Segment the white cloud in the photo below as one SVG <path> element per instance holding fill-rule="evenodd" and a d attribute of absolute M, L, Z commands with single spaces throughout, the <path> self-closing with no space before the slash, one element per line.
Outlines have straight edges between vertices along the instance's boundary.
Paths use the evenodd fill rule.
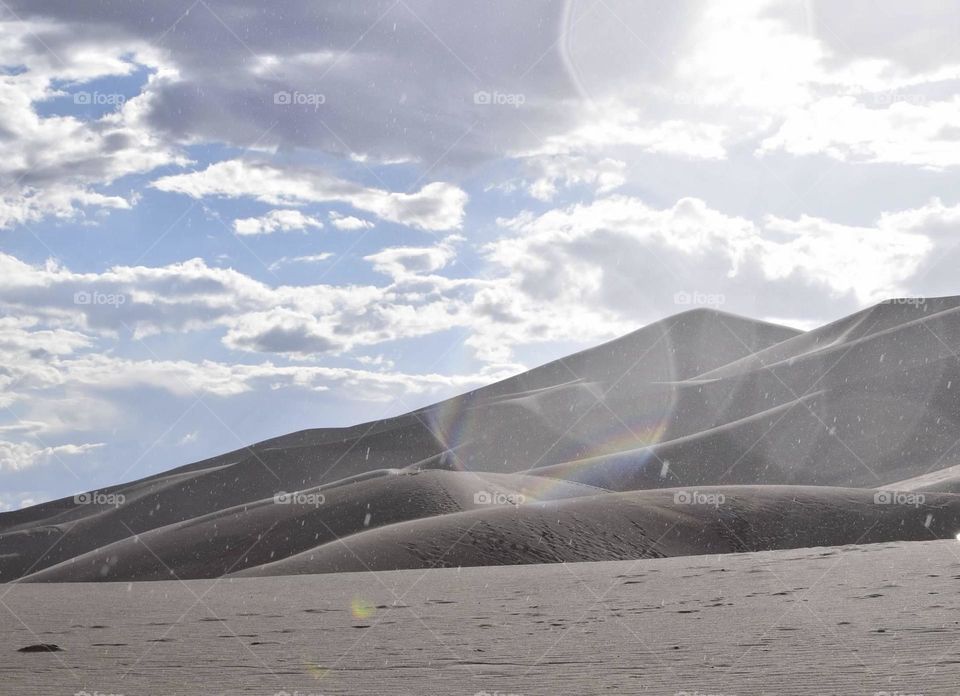
<path fill-rule="evenodd" d="M 82 333 L 61 328 L 37 329 L 38 321 L 35 317 L 8 317 L 0 317 L 0 350 L 10 352 L 27 353 L 35 356 L 58 355 L 68 355 L 91 345 L 91 338 Z"/>
<path fill-rule="evenodd" d="M 20 509 L 34 505 L 37 501 L 37 492 L 30 492 L 21 491 L 16 493 L 0 493 L 0 512 L 3 512 L 16 509 Z"/>
<path fill-rule="evenodd" d="M 25 70 L 6 73 L 0 80 L 0 130 L 4 135 L 4 156 L 0 161 L 0 176 L 6 183 L 0 196 L 0 228 L 33 223 L 47 216 L 64 219 L 80 217 L 89 209 L 126 209 L 132 205 L 130 198 L 95 190 L 128 175 L 147 172 L 163 165 L 187 165 L 188 159 L 154 133 L 145 118 L 155 98 L 149 92 L 126 100 L 121 93 L 102 95 L 88 85 L 92 80 L 131 74 L 144 66 L 154 71 L 146 82 L 155 87 L 171 77 L 171 70 L 148 43 L 133 38 L 100 43 L 94 34 L 86 36 L 62 25 L 43 20 L 30 22 L 0 21 L 0 65 L 24 66 Z M 116 99 L 119 108 L 87 121 L 75 116 L 41 115 L 37 107 L 56 98 L 73 100 L 86 95 Z M 48 44 L 57 44 L 56 52 L 48 50 Z"/>
<path fill-rule="evenodd" d="M 46 446 L 33 441 L 78 437 L 80 433 L 116 434 L 116 427 L 151 400 L 153 392 L 191 401 L 197 398 L 225 399 L 268 390 L 286 389 L 316 392 L 337 391 L 339 399 L 350 401 L 385 401 L 402 396 L 441 393 L 478 386 L 507 375 L 492 368 L 476 374 L 445 375 L 429 372 L 413 373 L 395 369 L 389 360 L 370 360 L 362 369 L 312 364 L 243 363 L 206 360 L 136 359 L 117 357 L 109 350 L 79 345 L 76 352 L 39 354 L 22 346 L 0 343 L 0 363 L 6 366 L 0 375 L 0 392 L 8 396 L 3 403 L 7 421 L 0 420 L 0 464 L 3 470 L 18 470 L 61 456 L 85 454 L 100 444 Z M 273 351 L 275 355 L 312 349 L 306 341 L 314 336 L 297 336 L 297 341 L 285 345 L 281 335 L 288 325 L 297 330 L 297 321 L 287 322 L 282 314 L 265 317 L 262 325 L 256 325 L 257 315 L 243 316 L 227 341 L 242 340 L 241 332 L 249 327 L 248 341 L 274 342 L 248 347 L 252 350 Z M 293 318 L 326 331 L 321 318 L 303 315 Z M 48 330 L 35 328 L 40 343 Z"/>
<path fill-rule="evenodd" d="M 393 247 L 384 249 L 374 254 L 366 256 L 364 260 L 371 262 L 375 270 L 395 278 L 400 279 L 421 275 L 428 275 L 440 270 L 449 264 L 456 256 L 455 244 L 464 240 L 462 237 L 452 236 L 442 240 L 439 244 L 428 247 Z"/>
<path fill-rule="evenodd" d="M 932 241 L 919 230 L 891 227 L 883 217 L 875 227 L 854 227 L 808 216 L 791 221 L 771 216 L 766 219 L 763 232 L 764 236 L 756 253 L 766 281 L 773 282 L 794 276 L 801 276 L 825 285 L 837 294 L 853 293 L 862 304 L 874 303 L 906 292 L 910 280 L 933 249 Z"/>
<path fill-rule="evenodd" d="M 928 57 L 938 56 L 939 64 L 918 66 L 908 55 L 915 49 L 891 39 L 874 46 L 864 46 L 863 15 L 851 6 L 844 12 L 818 2 L 808 4 L 806 16 L 798 18 L 788 3 L 763 0 L 710 7 L 700 17 L 692 33 L 691 50 L 679 58 L 675 88 L 699 109 L 712 109 L 741 139 L 764 134 L 758 154 L 778 150 L 794 155 L 824 154 L 834 159 L 940 168 L 960 164 L 960 139 L 952 127 L 960 115 L 960 64 L 945 45 L 936 48 L 936 36 L 928 30 L 930 7 L 899 19 L 929 37 Z M 954 9 L 945 22 L 959 19 Z M 861 50 L 853 52 L 850 45 L 859 42 Z M 830 20 L 816 17 L 822 11 Z"/>
<path fill-rule="evenodd" d="M 558 108 L 557 97 L 572 95 L 556 47 L 556 31 L 564 6 L 542 0 L 480 7 L 441 7 L 418 0 L 372 8 L 349 4 L 337 12 L 324 12 L 324 31 L 317 35 L 315 8 L 297 4 L 269 17 L 254 0 L 209 0 L 183 16 L 183 8 L 129 9 L 119 13 L 92 6 L 81 13 L 68 2 L 12 0 L 11 11 L 31 22 L 35 17 L 66 30 L 73 23 L 83 23 L 85 36 L 108 37 L 110 43 L 161 41 L 176 69 L 175 78 L 154 86 L 150 122 L 165 140 L 177 142 L 223 142 L 241 148 L 256 146 L 273 151 L 320 150 L 372 164 L 384 162 L 472 162 L 531 141 L 520 119 L 541 130 L 573 120 L 571 112 Z M 528 95 L 523 111 L 473 103 L 472 95 L 480 89 L 511 88 Z M 43 35 L 52 50 L 59 53 L 66 37 Z M 305 95 L 302 100 L 275 101 L 278 93 Z M 521 78 L 519 74 L 528 66 L 537 68 Z"/>
<path fill-rule="evenodd" d="M 592 340 L 613 337 L 636 326 L 687 308 L 676 304 L 675 293 L 712 293 L 725 298 L 724 309 L 752 316 L 778 317 L 797 323 L 826 320 L 892 296 L 925 294 L 936 276 L 930 270 L 941 255 L 957 252 L 959 240 L 943 232 L 960 219 L 960 206 L 950 208 L 935 200 L 922 208 L 881 215 L 872 226 L 856 227 L 809 216 L 792 220 L 771 216 L 758 223 L 714 210 L 698 199 L 682 199 L 670 208 L 656 209 L 633 197 L 613 196 L 590 203 L 552 210 L 539 216 L 524 214 L 500 222 L 509 233 L 487 247 L 488 259 L 507 272 L 497 285 L 479 289 L 474 298 L 474 311 L 490 319 L 479 323 L 470 343 L 487 355 L 508 356 L 503 346 L 530 341 L 568 339 L 573 331 Z"/>
<path fill-rule="evenodd" d="M 0 307 L 30 319 L 0 323 L 0 344 L 39 360 L 85 353 L 72 361 L 72 373 L 112 381 L 88 353 L 94 341 L 134 332 L 134 336 L 220 329 L 222 343 L 230 349 L 307 360 L 323 354 L 340 355 L 361 347 L 463 327 L 472 330 L 468 342 L 485 361 L 510 365 L 512 346 L 551 340 L 584 341 L 606 339 L 683 308 L 673 303 L 676 292 L 695 291 L 723 293 L 729 310 L 755 316 L 774 316 L 800 321 L 821 320 L 894 295 L 932 292 L 948 281 L 949 264 L 939 267 L 934 260 L 954 253 L 959 210 L 935 199 L 923 207 L 882 214 L 872 224 L 854 227 L 807 215 L 791 219 L 770 215 L 757 222 L 718 211 L 697 198 L 681 199 L 668 208 L 655 208 L 632 196 L 614 195 L 588 203 L 558 208 L 539 215 L 527 213 L 499 221 L 505 234 L 484 249 L 492 278 L 452 278 L 444 275 L 465 240 L 455 234 L 432 245 L 389 247 L 363 257 L 376 271 L 389 277 L 388 285 L 343 285 L 269 286 L 235 270 L 211 267 L 199 259 L 160 267 L 116 267 L 100 274 L 78 274 L 55 264 L 39 268 L 0 253 Z M 10 389 L 23 378 L 15 369 L 0 378 Z M 160 374 L 144 381 L 154 385 L 168 378 Z M 203 387 L 217 393 L 222 387 L 205 381 Z M 322 253 L 298 261 L 326 259 Z M 149 376 L 150 364 L 136 364 Z"/>
<path fill-rule="evenodd" d="M 382 367 L 386 369 L 392 369 L 395 363 L 391 360 L 382 355 L 370 356 L 362 355 L 356 357 L 357 362 L 363 365 Z"/>
<path fill-rule="evenodd" d="M 382 400 L 391 398 L 400 393 L 421 393 L 449 386 L 478 386 L 484 378 L 472 375 L 411 374 L 400 372 L 386 372 L 311 365 L 279 365 L 269 362 L 254 364 L 230 364 L 211 361 L 126 360 L 102 356 L 88 356 L 59 364 L 59 381 L 76 387 L 118 390 L 147 387 L 164 391 L 179 396 L 198 396 L 230 397 L 264 388 L 297 388 L 318 391 L 355 386 L 359 391 L 350 394 L 350 398 Z"/>
<path fill-rule="evenodd" d="M 535 179 L 529 184 L 528 189 L 531 196 L 542 201 L 551 201 L 558 192 L 558 184 L 568 187 L 583 184 L 592 186 L 598 195 L 603 195 L 623 185 L 626 179 L 624 173 L 626 166 L 625 162 L 609 158 L 594 161 L 582 156 L 556 155 L 545 155 L 528 158 L 527 164 L 534 174 Z"/>
<path fill-rule="evenodd" d="M 960 21 L 960 9 L 929 2 L 893 17 L 858 3 L 809 2 L 800 4 L 777 0 L 749 0 L 650 13 L 642 3 L 606 1 L 609 12 L 589 11 L 586 2 L 573 0 L 575 23 L 565 41 L 565 57 L 586 103 L 572 130 L 541 133 L 541 151 L 623 154 L 617 147 L 636 146 L 645 151 L 701 159 L 723 159 L 739 143 L 761 143 L 758 153 L 775 150 L 795 155 L 822 153 L 835 159 L 940 168 L 957 165 L 957 124 L 960 83 L 960 62 L 944 27 Z"/>
<path fill-rule="evenodd" d="M 316 218 L 305 214 L 298 210 L 290 209 L 274 209 L 262 216 L 235 220 L 233 226 L 236 233 L 240 235 L 252 235 L 269 234 L 275 232 L 303 231 L 309 228 L 323 229 L 323 222 Z"/>
<path fill-rule="evenodd" d="M 724 127 L 708 123 L 677 120 L 656 120 L 644 115 L 641 110 L 624 105 L 620 100 L 613 100 L 600 106 L 594 106 L 586 111 L 584 121 L 576 129 L 544 138 L 539 146 L 519 154 L 527 156 L 546 155 L 562 155 L 579 152 L 601 152 L 626 146 L 635 147 L 643 151 L 677 156 L 692 159 L 724 159 L 726 155 L 725 144 L 726 132 Z"/>
<path fill-rule="evenodd" d="M 34 223 L 44 217 L 78 218 L 90 211 L 130 208 L 137 196 L 102 189 L 128 175 L 188 163 L 183 147 L 223 142 L 256 151 L 266 160 L 278 152 L 317 149 L 360 163 L 429 163 L 428 172 L 498 157 L 517 158 L 530 177 L 524 186 L 539 200 L 550 200 L 562 186 L 589 185 L 602 196 L 627 182 L 629 158 L 645 153 L 687 160 L 721 160 L 744 141 L 756 152 L 823 153 L 836 159 L 944 168 L 957 165 L 958 63 L 950 63 L 952 36 L 933 27 L 951 26 L 959 11 L 927 5 L 897 19 L 904 31 L 893 35 L 872 15 L 870 33 L 859 31 L 865 12 L 812 2 L 801 9 L 787 2 L 765 0 L 692 8 L 660 8 L 652 14 L 633 2 L 512 5 L 475 16 L 475 23 L 441 21 L 436 8 L 411 1 L 392 8 L 376 23 L 359 8 L 332 17 L 320 46 L 301 8 L 254 26 L 257 7 L 211 0 L 186 20 L 166 10 L 142 23 L 136 10 L 120 15 L 88 11 L 80 18 L 68 4 L 12 2 L 22 21 L 0 25 L 0 63 L 28 67 L 0 79 L 0 127 L 11 141 L 0 174 L 17 183 L 0 195 L 0 227 Z M 310 169 L 232 159 L 197 172 L 160 177 L 156 187 L 193 196 L 249 197 L 275 205 L 340 202 L 385 220 L 427 230 L 461 229 L 467 196 L 455 183 L 435 182 L 408 193 L 383 190 Z M 116 111 L 94 119 L 40 114 L 44 103 L 89 87 L 96 78 L 128 77 L 145 67 L 152 72 L 139 92 Z M 304 107 L 274 102 L 277 92 L 315 94 L 318 70 L 323 76 L 323 104 Z M 524 97 L 522 108 L 473 103 L 474 92 L 491 89 Z M 302 228 L 279 220 L 237 220 L 238 234 Z M 161 52 L 151 42 L 166 20 L 178 27 Z M 370 20 L 363 44 L 345 55 L 342 42 Z M 332 222 L 339 229 L 362 229 L 371 223 L 348 215 Z M 902 36 L 922 31 L 929 44 L 923 52 Z M 225 27 L 233 22 L 248 28 L 242 45 Z M 428 31 L 419 18 L 427 9 L 436 20 Z M 875 99 L 893 93 L 902 94 L 878 109 Z M 207 50 L 213 33 L 222 38 L 216 53 Z M 458 65 L 450 66 L 448 46 L 457 46 Z M 86 32 L 74 32 L 69 22 L 83 20 Z M 567 32 L 558 44 L 556 26 Z"/>
<path fill-rule="evenodd" d="M 339 341 L 333 334 L 333 327 L 311 313 L 282 308 L 278 308 L 264 312 L 249 313 L 241 316 L 232 324 L 224 339 L 224 343 L 233 349 L 267 353 L 289 354 L 299 358 L 315 354 L 329 352 L 335 348 Z"/>
<path fill-rule="evenodd" d="M 591 186 L 595 195 L 605 195 L 627 183 L 625 152 L 666 155 L 687 160 L 723 160 L 726 156 L 727 131 L 725 127 L 708 123 L 679 120 L 656 120 L 619 100 L 611 100 L 601 105 L 594 105 L 584 111 L 582 122 L 569 131 L 547 135 L 533 148 L 514 153 L 526 174 L 524 186 L 532 197 L 542 201 L 553 200 L 561 186 L 567 188 L 579 185 Z M 508 181 L 502 188 L 509 189 L 514 184 Z"/>
<path fill-rule="evenodd" d="M 305 264 L 319 263 L 332 258 L 333 254 L 328 251 L 323 253 L 290 257 L 282 257 L 271 263 L 268 267 L 269 270 L 276 271 L 285 265 L 302 263 Z"/>
<path fill-rule="evenodd" d="M 440 268 L 438 258 L 452 258 L 453 237 L 440 242 L 435 252 L 428 248 L 391 251 L 378 259 L 384 271 L 408 268 L 389 285 L 338 285 L 270 286 L 235 270 L 211 267 L 199 259 L 158 267 L 114 267 L 102 273 L 76 273 L 54 263 L 39 268 L 0 252 L 0 309 L 64 327 L 59 334 L 46 338 L 39 336 L 37 346 L 44 340 L 61 353 L 72 345 L 84 345 L 90 333 L 109 339 L 132 332 L 135 339 L 160 333 L 223 330 L 223 345 L 236 350 L 275 353 L 297 357 L 320 353 L 342 353 L 356 347 L 427 334 L 468 323 L 462 293 L 475 282 L 422 274 L 417 271 L 418 256 L 427 255 L 427 268 Z M 23 346 L 33 340 L 15 326 L 6 332 Z M 315 261 L 319 255 L 300 259 Z M 56 337 L 62 346 L 52 345 Z"/>
<path fill-rule="evenodd" d="M 0 471 L 20 471 L 56 459 L 84 454 L 92 450 L 103 446 L 103 443 L 76 445 L 72 444 L 38 447 L 28 443 L 18 443 L 6 441 L 0 441 Z"/>
<path fill-rule="evenodd" d="M 163 177 L 153 182 L 151 186 L 163 191 L 180 193 L 196 198 L 215 196 L 230 198 L 248 197 L 273 205 L 300 205 L 308 203 L 346 203 L 386 220 L 426 230 L 434 231 L 460 228 L 468 195 L 455 185 L 439 182 L 427 184 L 415 193 L 400 193 L 362 186 L 316 170 L 279 168 L 265 163 L 240 160 L 231 160 L 215 163 L 200 171 Z"/>
<path fill-rule="evenodd" d="M 960 165 L 960 95 L 949 100 L 918 103 L 898 101 L 884 108 L 873 108 L 850 96 L 823 99 L 813 104 L 790 111 L 777 132 L 761 142 L 760 153 L 781 150 L 794 155 L 825 154 L 836 159 L 880 163 L 891 163 L 936 168 L 943 168 Z"/>
<path fill-rule="evenodd" d="M 364 229 L 369 229 L 374 226 L 372 222 L 352 216 L 345 216 L 335 211 L 330 211 L 329 216 L 332 225 L 338 229 L 348 231 L 352 231 Z"/>

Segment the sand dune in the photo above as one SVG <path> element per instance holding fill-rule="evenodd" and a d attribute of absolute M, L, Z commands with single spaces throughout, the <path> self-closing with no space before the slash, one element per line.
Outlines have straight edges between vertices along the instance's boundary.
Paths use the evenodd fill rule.
<path fill-rule="evenodd" d="M 411 473 L 386 474 L 343 485 L 336 484 L 280 494 L 272 498 L 214 513 L 121 539 L 24 578 L 31 581 L 156 580 L 160 579 L 217 577 L 226 573 L 271 562 L 278 558 L 364 532 L 416 518 L 436 519 L 459 511 L 479 509 L 485 515 L 494 507 L 513 507 L 510 499 L 524 495 L 524 477 L 441 471 L 427 471 Z M 544 498 L 555 500 L 565 496 L 592 495 L 595 491 L 581 485 L 563 482 Z M 491 501 L 478 504 L 474 496 L 479 489 L 491 493 Z"/>
<path fill-rule="evenodd" d="M 807 333 L 711 310 L 694 310 L 661 320 L 621 338 L 480 389 L 398 417 L 347 427 L 293 433 L 97 493 L 123 495 L 123 504 L 83 504 L 68 498 L 0 515 L 0 579 L 29 581 L 206 578 L 224 575 L 307 572 L 616 559 L 953 537 L 959 530 L 954 493 L 960 493 L 960 358 L 960 297 L 889 301 Z M 673 497 L 693 490 L 724 498 L 721 505 L 689 505 Z M 874 500 L 882 491 L 912 495 L 909 505 Z M 276 498 L 281 493 L 296 494 L 294 503 Z"/>
<path fill-rule="evenodd" d="M 855 489 L 765 486 L 749 486 L 643 491 L 573 499 L 554 504 L 469 512 L 395 525 L 377 532 L 363 532 L 344 542 L 327 543 L 294 556 L 236 573 L 238 577 L 370 570 L 616 560 L 730 553 L 818 546 L 953 538 L 960 528 L 960 496 L 945 494 L 918 495 L 904 494 L 887 504 L 877 504 L 885 493 Z M 33 578 L 61 581 L 74 579 L 69 571 Z"/>

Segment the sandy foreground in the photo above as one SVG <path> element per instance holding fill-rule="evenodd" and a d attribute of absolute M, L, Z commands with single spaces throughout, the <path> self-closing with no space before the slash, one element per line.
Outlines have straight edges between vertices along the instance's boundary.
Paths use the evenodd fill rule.
<path fill-rule="evenodd" d="M 624 561 L 136 583 L 12 584 L 2 588 L 2 692 L 12 694 L 370 694 L 517 695 L 598 694 L 873 694 L 877 695 L 956 694 L 960 683 L 960 542 L 932 541 Z M 56 643 L 63 652 L 23 654 L 16 649 L 35 643 Z"/>

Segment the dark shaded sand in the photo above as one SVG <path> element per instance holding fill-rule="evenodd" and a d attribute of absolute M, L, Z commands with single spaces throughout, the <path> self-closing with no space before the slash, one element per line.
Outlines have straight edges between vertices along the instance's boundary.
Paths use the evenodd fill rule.
<path fill-rule="evenodd" d="M 22 647 L 17 650 L 17 652 L 24 653 L 34 653 L 57 652 L 63 651 L 60 647 L 55 644 L 47 643 L 41 643 L 37 644 L 33 644 Z"/>

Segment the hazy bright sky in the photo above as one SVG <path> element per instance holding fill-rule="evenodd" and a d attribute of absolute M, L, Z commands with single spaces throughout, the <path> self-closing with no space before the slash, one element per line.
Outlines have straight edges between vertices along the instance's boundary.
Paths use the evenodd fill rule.
<path fill-rule="evenodd" d="M 0 21 L 0 510 L 129 480 L 300 428 L 349 424 L 395 414 L 516 372 L 700 304 L 808 328 L 891 296 L 958 294 L 960 209 L 960 4 L 946 1 L 694 2 L 611 0 L 537 2 L 163 0 L 147 3 L 5 0 Z"/>

